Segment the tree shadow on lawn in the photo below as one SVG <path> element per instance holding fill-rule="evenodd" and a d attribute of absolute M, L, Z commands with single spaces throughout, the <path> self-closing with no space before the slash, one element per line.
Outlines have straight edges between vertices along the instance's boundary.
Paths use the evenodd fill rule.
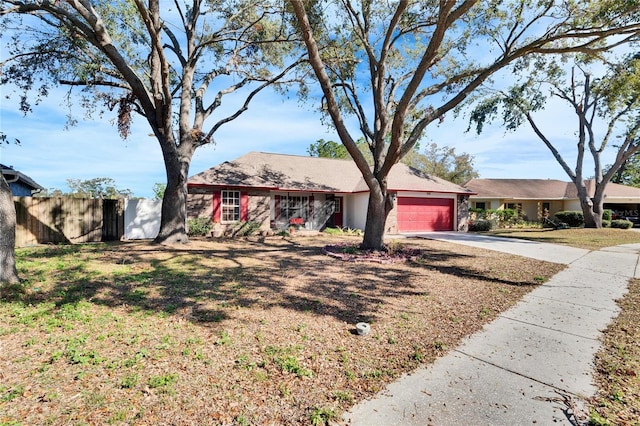
<path fill-rule="evenodd" d="M 230 318 L 234 308 L 253 308 L 266 311 L 276 308 L 332 317 L 344 322 L 374 321 L 392 299 L 428 295 L 429 287 L 425 275 L 432 271 L 463 278 L 520 286 L 524 283 L 488 277 L 473 269 L 449 264 L 455 259 L 472 256 L 437 249 L 423 249 L 423 258 L 416 262 L 388 265 L 342 262 L 322 254 L 321 244 L 305 244 L 279 239 L 259 242 L 251 241 L 200 244 L 196 247 L 162 247 L 141 243 L 113 243 L 92 247 L 63 246 L 55 249 L 35 250 L 29 257 L 56 261 L 62 256 L 86 257 L 91 259 L 55 272 L 54 284 L 39 291 L 29 291 L 20 298 L 26 303 L 55 302 L 55 309 L 84 300 L 100 305 L 180 315 L 196 323 L 213 324 Z"/>

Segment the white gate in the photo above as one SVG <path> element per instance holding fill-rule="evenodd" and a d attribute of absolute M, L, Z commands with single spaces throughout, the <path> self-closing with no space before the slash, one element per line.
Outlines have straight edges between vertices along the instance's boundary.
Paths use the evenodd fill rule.
<path fill-rule="evenodd" d="M 162 200 L 134 199 L 132 200 L 125 200 L 124 222 L 125 226 L 124 233 L 124 239 L 128 240 L 143 239 L 154 239 L 158 234 L 160 226 Z"/>

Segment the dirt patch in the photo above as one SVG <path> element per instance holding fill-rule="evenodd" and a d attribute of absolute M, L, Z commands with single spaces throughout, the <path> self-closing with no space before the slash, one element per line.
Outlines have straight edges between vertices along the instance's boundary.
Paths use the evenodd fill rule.
<path fill-rule="evenodd" d="M 190 245 L 162 248 L 146 243 L 121 243 L 18 250 L 18 267 L 28 290 L 21 299 L 0 301 L 0 418 L 4 423 L 45 424 L 208 424 L 308 424 L 337 418 L 342 411 L 383 389 L 387 383 L 425 363 L 431 363 L 561 269 L 559 265 L 442 242 L 418 240 L 394 243 L 422 253 L 408 262 L 387 264 L 343 262 L 323 254 L 323 246 L 356 245 L 358 238 L 300 237 L 237 241 L 195 240 Z M 370 323 L 371 333 L 359 337 L 354 329 L 357 322 Z"/>

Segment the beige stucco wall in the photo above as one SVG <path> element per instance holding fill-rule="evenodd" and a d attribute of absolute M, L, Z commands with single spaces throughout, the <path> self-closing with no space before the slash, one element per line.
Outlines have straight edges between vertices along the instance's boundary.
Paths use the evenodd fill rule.
<path fill-rule="evenodd" d="M 364 230 L 365 229 L 369 195 L 368 193 L 361 193 L 355 194 L 344 195 L 345 215 L 344 213 L 343 220 L 344 226 L 354 229 Z"/>
<path fill-rule="evenodd" d="M 508 203 L 512 203 L 516 204 L 521 203 L 523 214 L 525 214 L 528 221 L 534 222 L 539 220 L 539 212 L 542 208 L 543 203 L 549 203 L 549 211 L 551 218 L 557 212 L 565 210 L 580 210 L 579 202 L 571 200 L 529 200 L 485 199 L 472 196 L 470 199 L 471 207 L 476 209 L 476 202 L 485 202 L 486 209 L 495 210 L 505 209 Z"/>

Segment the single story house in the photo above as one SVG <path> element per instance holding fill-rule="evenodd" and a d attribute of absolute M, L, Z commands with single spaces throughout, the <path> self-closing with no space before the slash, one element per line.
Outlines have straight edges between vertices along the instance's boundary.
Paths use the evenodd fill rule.
<path fill-rule="evenodd" d="M 15 170 L 11 167 L 0 164 L 0 168 L 1 172 L 8 184 L 14 196 L 30 196 L 34 193 L 43 190 L 44 188 L 38 184 L 31 178 L 20 172 Z"/>
<path fill-rule="evenodd" d="M 365 229 L 369 191 L 359 170 L 352 160 L 335 159 L 255 152 L 251 152 L 233 161 L 225 162 L 191 177 L 188 182 L 188 217 L 211 217 L 215 223 L 226 225 L 247 221 L 259 223 L 262 229 L 286 229 L 293 226 L 310 230 L 320 230 L 328 226 L 358 229 Z M 439 178 L 424 174 L 403 164 L 396 164 L 389 175 L 388 188 L 394 199 L 394 208 L 388 216 L 385 232 L 390 233 L 461 230 L 466 231 L 468 218 L 468 198 L 472 191 Z"/>
<path fill-rule="evenodd" d="M 463 185 L 474 193 L 470 198 L 470 208 L 483 209 L 516 209 L 529 221 L 537 221 L 547 212 L 551 217 L 559 211 L 572 210 L 581 210 L 576 187 L 572 182 L 549 179 L 473 179 Z M 605 189 L 604 209 L 612 209 L 614 217 L 622 218 L 627 217 L 638 217 L 640 208 L 640 188 L 611 183 Z M 593 196 L 595 189 L 595 180 L 587 180 L 586 185 L 590 195 Z"/>

